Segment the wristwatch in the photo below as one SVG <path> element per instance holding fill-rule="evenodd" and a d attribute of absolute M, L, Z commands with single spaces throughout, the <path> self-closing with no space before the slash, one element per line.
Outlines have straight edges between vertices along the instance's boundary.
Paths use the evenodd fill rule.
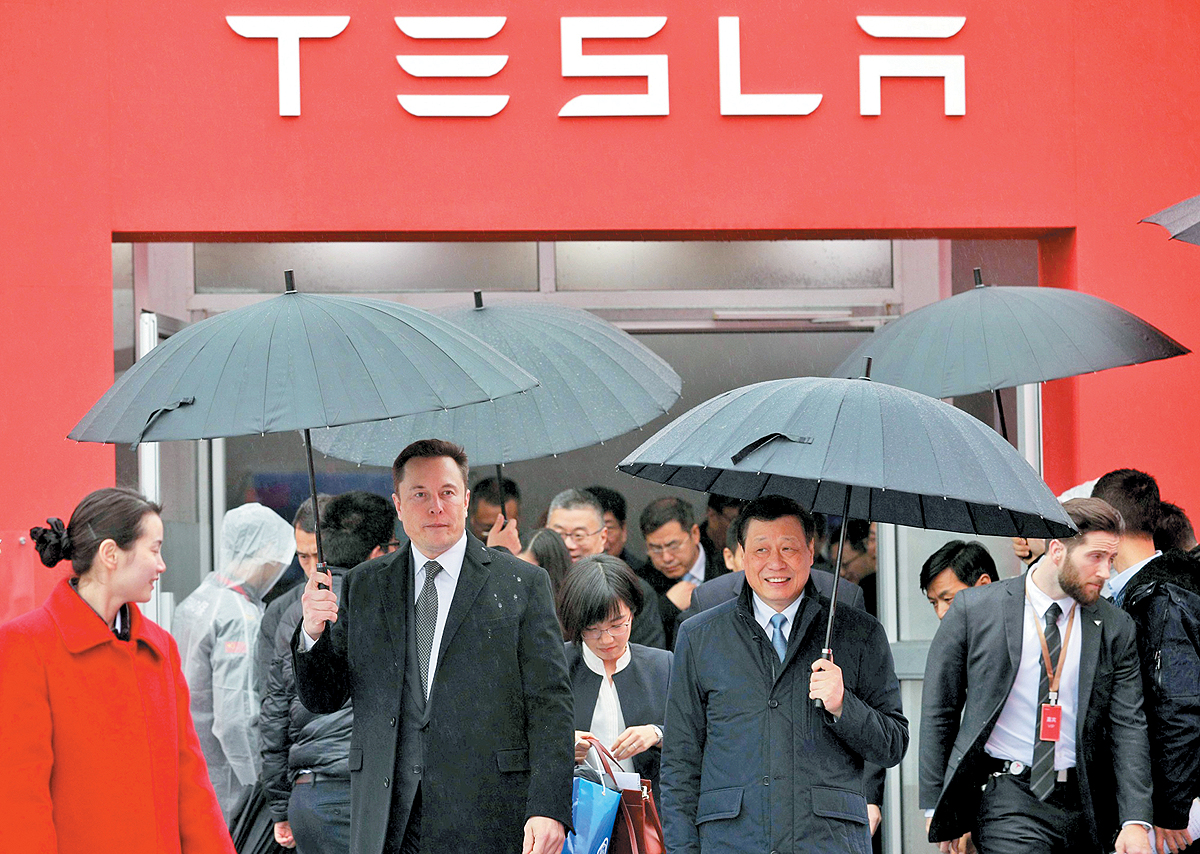
<path fill-rule="evenodd" d="M 661 745 L 663 738 L 663 733 L 662 729 L 658 726 L 654 724 L 649 724 L 654 731 L 657 737 L 656 745 Z"/>

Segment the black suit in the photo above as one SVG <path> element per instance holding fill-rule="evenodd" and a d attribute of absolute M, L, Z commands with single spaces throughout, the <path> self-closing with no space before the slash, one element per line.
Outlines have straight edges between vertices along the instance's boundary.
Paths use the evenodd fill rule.
<path fill-rule="evenodd" d="M 630 643 L 630 660 L 627 666 L 613 677 L 626 727 L 653 724 L 664 728 L 667 692 L 673 653 L 663 650 Z M 603 677 L 587 667 L 580 644 L 566 643 L 566 657 L 575 703 L 575 729 L 589 731 Z M 633 766 L 641 777 L 650 779 L 657 798 L 661 752 L 661 746 L 655 746 L 633 757 Z"/>
<path fill-rule="evenodd" d="M 397 847 L 418 785 L 421 808 L 420 838 L 423 851 L 511 852 L 520 850 L 525 819 L 537 815 L 559 820 L 570 828 L 573 725 L 572 702 L 561 637 L 546 573 L 507 554 L 490 550 L 468 533 L 466 553 L 443 632 L 436 671 L 417 736 L 427 747 L 417 765 L 399 746 L 410 742 L 408 708 L 414 698 L 401 695 L 408 672 L 414 594 L 411 546 L 356 567 L 345 577 L 338 619 L 309 652 L 295 652 L 298 694 L 311 711 L 328 714 L 353 697 L 355 716 L 350 754 L 353 854 L 380 854 L 388 845 Z"/>
<path fill-rule="evenodd" d="M 648 558 L 643 565 L 635 570 L 656 595 L 656 602 L 665 635 L 665 648 L 673 649 L 677 626 L 682 612 L 667 596 L 667 592 L 683 579 L 667 577 L 654 566 L 652 561 Z M 730 573 L 724 562 L 723 553 L 705 548 L 705 584 Z"/>
<path fill-rule="evenodd" d="M 920 800 L 922 808 L 936 807 L 929 835 L 930 841 L 954 838 L 977 828 L 982 786 L 987 779 L 989 758 L 983 749 L 1012 689 L 1021 655 L 1025 605 L 1024 576 L 960 591 L 940 625 L 931 646 L 925 671 L 920 738 Z M 1146 722 L 1141 708 L 1142 690 L 1133 621 L 1105 599 L 1088 606 L 1080 606 L 1075 625 L 1081 633 L 1076 734 L 1077 774 L 1082 816 L 1093 851 L 1108 852 L 1122 822 L 1133 820 L 1150 821 L 1151 793 Z"/>

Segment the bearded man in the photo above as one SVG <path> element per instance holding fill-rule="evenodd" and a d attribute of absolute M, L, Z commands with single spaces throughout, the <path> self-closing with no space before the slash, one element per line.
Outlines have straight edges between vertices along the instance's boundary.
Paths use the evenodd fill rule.
<path fill-rule="evenodd" d="M 1023 576 L 960 591 L 949 608 L 931 645 L 924 679 L 920 740 L 920 803 L 929 813 L 929 838 L 943 852 L 962 851 L 964 835 L 973 829 L 977 848 L 985 854 L 1067 851 L 1149 854 L 1148 829 L 1152 814 L 1148 738 L 1142 707 L 1142 687 L 1133 620 L 1099 595 L 1117 557 L 1122 531 L 1121 515 L 1101 499 L 1085 498 L 1063 504 L 1079 532 L 1074 538 L 1049 541 L 1045 556 Z"/>

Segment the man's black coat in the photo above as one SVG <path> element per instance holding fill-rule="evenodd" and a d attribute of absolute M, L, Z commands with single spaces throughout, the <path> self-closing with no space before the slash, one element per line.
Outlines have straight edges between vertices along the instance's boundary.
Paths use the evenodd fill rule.
<path fill-rule="evenodd" d="M 428 748 L 421 778 L 423 850 L 510 853 L 521 849 L 524 823 L 529 816 L 547 816 L 570 828 L 573 761 L 573 707 L 560 632 L 547 573 L 505 553 L 489 549 L 469 533 L 466 553 L 440 644 L 438 663 L 429 699 Z M 352 794 L 352 854 L 381 854 L 389 835 L 397 844 L 404 828 L 387 828 L 397 768 L 409 768 L 396 756 L 406 662 L 406 625 L 413 597 L 411 546 L 361 565 L 347 575 L 339 605 L 339 618 L 309 652 L 294 652 L 298 694 L 313 712 L 330 713 L 352 696 L 355 716 L 350 755 Z"/>
<path fill-rule="evenodd" d="M 833 638 L 834 659 L 842 671 L 846 693 L 840 719 L 816 710 L 808 696 L 812 662 L 818 659 L 824 642 L 829 603 L 810 578 L 790 635 L 784 660 L 781 664 L 767 635 L 754 618 L 750 587 L 745 585 L 738 599 L 711 608 L 681 625 L 669 689 L 661 775 L 664 840 L 671 854 L 747 854 L 770 851 L 841 852 L 864 854 L 870 850 L 867 803 L 863 794 L 864 760 L 889 768 L 900 761 L 909 741 L 908 725 L 901 708 L 899 687 L 886 634 L 874 617 L 854 608 L 838 609 Z"/>
<path fill-rule="evenodd" d="M 1021 655 L 1025 601 L 1025 576 L 959 591 L 939 627 L 929 651 L 924 681 L 920 739 L 920 805 L 935 810 L 928 839 L 944 841 L 976 828 L 981 789 L 987 775 L 985 745 L 1015 681 Z M 1096 852 L 1112 851 L 1112 842 L 1124 821 L 1151 819 L 1151 789 L 1147 730 L 1142 708 L 1142 689 L 1133 620 L 1107 600 L 1081 607 L 1075 624 L 1082 637 L 1076 721 L 1077 774 L 1084 813 Z"/>

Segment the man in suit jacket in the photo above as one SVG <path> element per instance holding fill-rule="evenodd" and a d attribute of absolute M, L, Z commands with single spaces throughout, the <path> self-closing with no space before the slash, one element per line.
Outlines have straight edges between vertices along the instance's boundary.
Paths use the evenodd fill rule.
<path fill-rule="evenodd" d="M 692 592 L 703 583 L 729 572 L 718 548 L 701 546 L 701 531 L 695 521 L 692 506 L 681 498 L 665 497 L 651 502 L 640 515 L 639 526 L 647 544 L 648 562 L 638 571 L 656 593 L 665 633 L 667 649 L 673 648 L 677 621 L 681 612 L 686 611 L 690 604 Z"/>
<path fill-rule="evenodd" d="M 973 829 L 981 852 L 1145 852 L 1150 851 L 1147 833 L 1151 816 L 1149 755 L 1133 620 L 1099 596 L 1118 549 L 1121 518 L 1106 502 L 1092 498 L 1067 501 L 1064 506 L 1080 533 L 1070 540 L 1050 540 L 1045 557 L 1024 576 L 958 592 L 930 647 L 924 682 L 920 743 L 920 806 L 933 809 L 928 836 L 944 852 L 958 848 L 960 836 Z M 1059 706 L 1058 736 L 1038 725 L 1046 704 Z"/>
<path fill-rule="evenodd" d="M 468 500 L 466 455 L 459 446 L 438 440 L 419 440 L 402 451 L 393 467 L 396 509 L 411 543 L 402 550 L 356 567 L 344 580 L 340 606 L 332 591 L 317 588 L 329 576 L 314 571 L 303 597 L 304 617 L 293 644 L 298 693 L 309 710 L 328 714 L 353 697 L 355 716 L 350 755 L 353 854 L 459 851 L 536 854 L 558 854 L 570 823 L 573 727 L 572 697 L 549 580 L 544 571 L 487 547 L 464 530 Z"/>

